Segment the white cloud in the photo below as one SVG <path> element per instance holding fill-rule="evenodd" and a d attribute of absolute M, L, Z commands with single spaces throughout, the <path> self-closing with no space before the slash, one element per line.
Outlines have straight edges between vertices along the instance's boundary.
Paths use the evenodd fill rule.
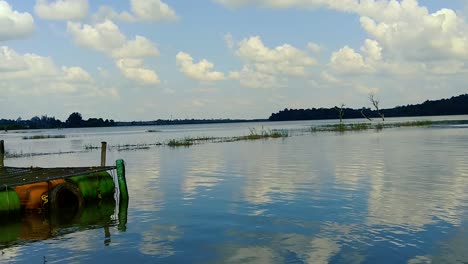
<path fill-rule="evenodd" d="M 131 7 L 134 14 L 140 19 L 146 21 L 166 21 L 177 20 L 177 16 L 174 10 L 169 6 L 165 3 L 160 0 L 131 0 Z"/>
<path fill-rule="evenodd" d="M 115 11 L 112 7 L 106 6 L 101 6 L 97 12 L 97 13 L 93 15 L 93 20 L 96 22 L 101 22 L 107 20 L 115 20 L 125 22 L 152 22 L 171 21 L 175 21 L 179 19 L 175 11 L 167 4 L 160 0 L 130 0 L 131 12 L 124 11 L 120 12 Z"/>
<path fill-rule="evenodd" d="M 64 75 L 64 80 L 66 80 L 72 82 L 88 82 L 92 81 L 92 79 L 88 72 L 79 67 L 68 67 L 62 66 L 62 71 Z"/>
<path fill-rule="evenodd" d="M 143 60 L 139 59 L 119 59 L 115 61 L 118 68 L 119 68 L 125 77 L 129 79 L 134 80 L 140 83 L 149 85 L 152 84 L 159 84 L 160 82 L 158 75 L 154 71 L 150 69 L 144 68 L 143 64 Z"/>
<path fill-rule="evenodd" d="M 23 38 L 33 33 L 34 29 L 34 21 L 32 16 L 28 12 L 21 13 L 12 9 L 12 7 L 5 1 L 0 1 L 0 41 L 8 40 L 13 39 Z"/>
<path fill-rule="evenodd" d="M 4 46 L 0 47 L 0 80 L 23 79 L 41 77 L 49 77 L 57 75 L 58 71 L 52 60 L 52 59 L 34 54 L 19 54 L 11 48 Z"/>
<path fill-rule="evenodd" d="M 104 21 L 108 20 L 115 21 L 132 22 L 136 22 L 136 20 L 134 16 L 128 12 L 124 11 L 119 13 L 115 11 L 112 7 L 108 6 L 100 6 L 97 12 L 93 16 L 93 21 L 98 23 Z"/>
<path fill-rule="evenodd" d="M 362 54 L 347 46 L 344 47 L 332 54 L 329 66 L 335 72 L 341 74 L 347 74 L 351 73 L 356 74 L 389 74 L 393 76 L 412 76 L 416 78 L 421 75 L 428 74 L 447 75 L 460 74 L 468 72 L 464 60 L 447 59 L 443 60 L 413 61 L 391 56 L 383 57 L 383 49 L 378 42 L 374 40 L 366 39 L 361 49 Z"/>
<path fill-rule="evenodd" d="M 120 30 L 118 26 L 109 20 L 92 25 L 70 22 L 68 24 L 68 30 L 73 36 L 78 45 L 104 53 L 115 60 L 116 66 L 126 78 L 137 81 L 141 84 L 151 85 L 160 83 L 160 79 L 155 71 L 144 66 L 144 58 L 159 56 L 159 51 L 155 45 L 145 37 L 137 35 L 134 40 L 128 40 L 124 34 Z"/>
<path fill-rule="evenodd" d="M 331 57 L 331 68 L 335 71 L 343 73 L 366 72 L 370 71 L 371 67 L 365 63 L 362 55 L 358 53 L 353 49 L 347 46 L 346 46 L 333 53 Z"/>
<path fill-rule="evenodd" d="M 176 61 L 180 71 L 187 75 L 189 77 L 201 81 L 217 81 L 225 79 L 225 75 L 221 72 L 213 71 L 214 65 L 210 62 L 204 59 L 197 63 L 193 63 L 193 58 L 190 54 L 183 52 L 179 52 L 176 56 Z"/>
<path fill-rule="evenodd" d="M 14 87 L 9 89 L 12 92 L 30 95 L 37 93 L 66 93 L 77 92 L 82 85 L 93 83 L 92 77 L 83 69 L 79 67 L 64 67 L 58 68 L 51 58 L 29 53 L 24 54 L 20 54 L 8 47 L 2 46 L 0 49 L 0 80 L 6 83 L 5 87 Z"/>
<path fill-rule="evenodd" d="M 294 47 L 288 44 L 284 44 L 273 48 L 266 47 L 259 36 L 254 36 L 243 40 L 238 43 L 238 50 L 234 53 L 246 63 L 240 71 L 231 73 L 231 78 L 239 78 L 242 85 L 253 88 L 265 88 L 275 86 L 281 86 L 281 80 L 285 77 L 302 77 L 306 75 L 306 68 L 316 64 L 316 61 L 305 52 Z"/>
<path fill-rule="evenodd" d="M 362 1 L 354 0 L 331 1 L 327 0 L 259 0 L 255 1 L 235 0 L 215 0 L 219 3 L 231 7 L 247 5 L 257 5 L 278 8 L 307 7 L 323 7 L 343 12 L 349 12 L 358 14 L 363 28 L 372 38 L 379 42 L 388 53 L 410 60 L 427 60 L 468 59 L 468 23 L 453 10 L 445 8 L 431 14 L 426 7 L 420 6 L 417 0 L 383 0 L 379 1 L 371 0 Z"/>
<path fill-rule="evenodd" d="M 366 55 L 367 60 L 374 61 L 378 61 L 382 60 L 382 51 L 383 49 L 378 42 L 374 40 L 366 39 L 363 47 L 361 47 L 361 51 Z"/>
<path fill-rule="evenodd" d="M 128 41 L 120 47 L 116 49 L 112 50 L 112 56 L 116 58 L 139 58 L 159 56 L 159 52 L 153 43 L 146 38 L 142 36 L 137 35 L 134 40 Z"/>
<path fill-rule="evenodd" d="M 110 53 L 117 48 L 121 47 L 125 44 L 126 40 L 125 36 L 120 32 L 120 30 L 116 24 L 109 20 L 93 25 L 95 26 L 74 22 L 68 22 L 67 26 L 68 32 L 70 32 L 74 38 L 76 43 L 81 46 L 99 51 L 106 53 Z"/>
<path fill-rule="evenodd" d="M 52 20 L 77 20 L 84 19 L 88 14 L 89 7 L 88 0 L 57 0 L 53 1 L 45 0 L 36 0 L 36 3 L 34 9 L 37 16 L 43 19 Z"/>

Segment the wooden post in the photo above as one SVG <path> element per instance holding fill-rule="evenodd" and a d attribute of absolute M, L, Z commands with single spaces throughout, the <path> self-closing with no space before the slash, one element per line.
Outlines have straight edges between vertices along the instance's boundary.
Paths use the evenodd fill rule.
<path fill-rule="evenodd" d="M 0 168 L 3 168 L 4 166 L 4 156 L 5 152 L 4 145 L 4 140 L 0 140 Z"/>
<path fill-rule="evenodd" d="M 101 167 L 105 167 L 106 165 L 106 154 L 107 142 L 101 142 L 102 146 L 101 151 Z"/>

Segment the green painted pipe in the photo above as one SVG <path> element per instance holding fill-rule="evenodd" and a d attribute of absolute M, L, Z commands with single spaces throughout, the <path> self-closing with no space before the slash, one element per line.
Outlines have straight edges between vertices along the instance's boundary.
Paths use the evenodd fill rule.
<path fill-rule="evenodd" d="M 8 188 L 4 188 L 4 189 L 0 191 L 0 213 L 7 213 L 17 211 L 19 211 L 21 208 L 20 200 L 17 193 L 13 190 Z"/>
<path fill-rule="evenodd" d="M 120 198 L 123 199 L 128 200 L 128 190 L 126 181 L 125 170 L 125 165 L 123 160 L 117 160 L 116 162 L 116 166 L 118 181 L 120 193 Z"/>
<path fill-rule="evenodd" d="M 68 178 L 67 181 L 72 183 L 76 185 L 82 193 L 83 197 L 86 201 L 93 201 L 105 199 L 113 198 L 115 191 L 115 184 L 112 177 L 109 173 L 104 171 L 96 173 L 82 175 Z"/>

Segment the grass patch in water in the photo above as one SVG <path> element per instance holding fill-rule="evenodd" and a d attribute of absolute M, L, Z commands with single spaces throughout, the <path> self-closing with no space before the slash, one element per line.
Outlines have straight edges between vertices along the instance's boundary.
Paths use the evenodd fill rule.
<path fill-rule="evenodd" d="M 412 127 L 425 126 L 429 126 L 433 125 L 433 122 L 431 121 L 412 121 L 408 122 L 400 123 L 400 126 L 405 127 Z"/>
<path fill-rule="evenodd" d="M 271 138 L 284 138 L 289 136 L 289 133 L 286 129 L 268 130 L 263 129 L 259 132 L 257 132 L 256 129 L 252 128 L 248 130 L 250 130 L 250 134 L 245 136 L 234 137 L 227 140 L 231 141 L 250 140 L 255 140 Z"/>
<path fill-rule="evenodd" d="M 389 124 L 379 123 L 375 124 L 369 123 L 363 123 L 341 124 L 326 125 L 311 127 L 311 132 L 338 132 L 357 131 L 361 131 L 368 130 L 372 129 L 381 130 L 385 128 L 411 127 L 429 126 L 433 124 L 433 121 L 412 121 L 410 122 L 388 123 Z"/>
<path fill-rule="evenodd" d="M 168 141 L 167 146 L 172 147 L 179 147 L 183 146 L 185 147 L 192 146 L 194 143 L 194 141 L 189 138 L 185 138 L 187 139 L 178 140 L 174 139 L 169 140 L 169 143 Z"/>
<path fill-rule="evenodd" d="M 62 138 L 66 138 L 66 136 L 64 135 L 34 135 L 32 136 L 23 136 L 22 139 L 25 140 L 29 140 L 46 139 L 51 139 Z"/>

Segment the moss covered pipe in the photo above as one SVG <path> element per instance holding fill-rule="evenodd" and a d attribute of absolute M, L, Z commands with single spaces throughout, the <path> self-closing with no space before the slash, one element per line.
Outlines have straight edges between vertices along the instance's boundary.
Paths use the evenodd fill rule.
<path fill-rule="evenodd" d="M 128 192 L 125 174 L 125 165 L 123 160 L 117 160 L 116 162 L 116 166 L 118 181 L 120 193 L 120 199 L 127 200 L 128 200 Z"/>

